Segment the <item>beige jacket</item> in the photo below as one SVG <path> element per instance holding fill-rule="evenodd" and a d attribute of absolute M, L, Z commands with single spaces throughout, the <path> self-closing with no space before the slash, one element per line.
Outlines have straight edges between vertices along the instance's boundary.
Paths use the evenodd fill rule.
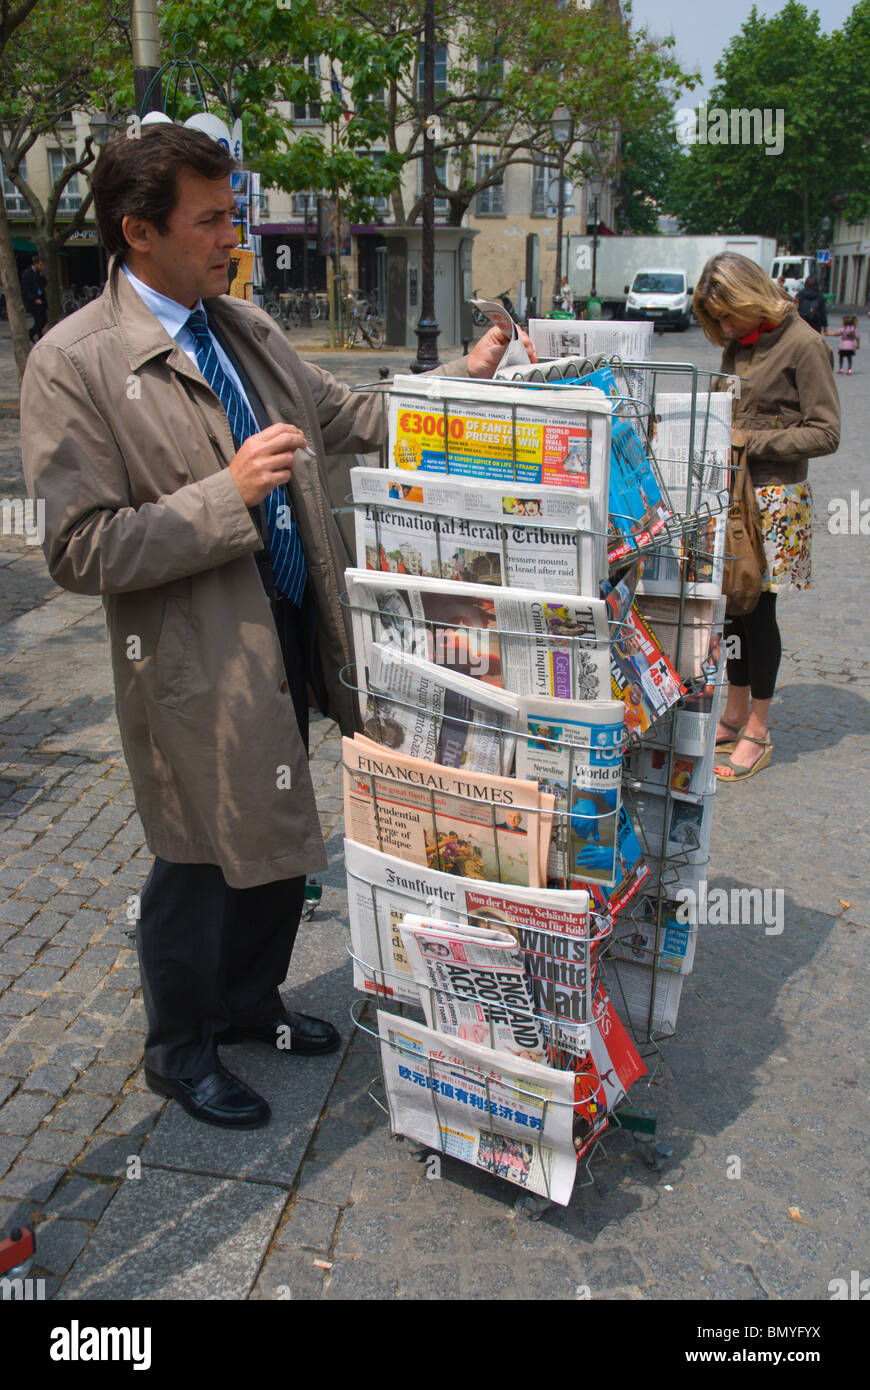
<path fill-rule="evenodd" d="M 147 842 L 153 853 L 172 862 L 219 863 L 230 886 L 247 887 L 323 868 L 325 859 L 308 763 L 289 695 L 277 635 L 253 554 L 262 547 L 256 527 L 227 467 L 236 450 L 224 410 L 196 368 L 148 310 L 113 259 L 104 295 L 56 326 L 32 351 L 23 380 L 21 410 L 24 471 L 31 495 L 45 502 L 46 533 L 44 549 L 53 579 L 69 591 L 103 595 L 115 682 L 119 727 Z M 282 420 L 300 427 L 318 456 L 316 466 L 299 454 L 290 487 L 318 610 L 317 650 L 326 694 L 324 711 L 351 731 L 354 701 L 339 679 L 339 669 L 352 661 L 347 614 L 340 601 L 346 555 L 328 505 L 325 455 L 370 451 L 383 440 L 384 419 L 379 396 L 353 394 L 327 373 L 301 360 L 268 316 L 255 307 L 225 295 L 207 302 L 207 309 L 243 367 L 272 421 Z"/>
<path fill-rule="evenodd" d="M 737 341 L 726 345 L 721 366 L 722 372 L 741 377 L 741 396 L 735 404 L 734 427 L 747 433 L 749 470 L 755 487 L 776 483 L 789 484 L 807 479 L 808 459 L 835 452 L 839 444 L 840 406 L 827 345 L 820 335 L 799 317 L 793 306 L 773 332 L 762 334 L 754 347 L 743 347 Z"/>

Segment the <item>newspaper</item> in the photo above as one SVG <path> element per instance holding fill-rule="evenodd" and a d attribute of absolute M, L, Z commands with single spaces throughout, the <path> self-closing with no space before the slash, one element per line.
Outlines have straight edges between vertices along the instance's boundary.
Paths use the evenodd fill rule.
<path fill-rule="evenodd" d="M 691 973 L 694 961 L 698 924 L 678 921 L 676 915 L 679 905 L 675 900 L 665 900 L 663 904 L 662 925 L 658 945 L 658 969 L 684 975 Z M 632 918 L 615 929 L 611 958 L 621 958 L 651 966 L 656 956 L 656 899 L 641 899 L 637 911 L 633 912 Z"/>
<path fill-rule="evenodd" d="M 645 620 L 654 631 L 658 643 L 670 664 L 677 669 L 682 680 L 692 680 L 700 674 L 710 651 L 711 638 L 721 619 L 717 619 L 721 602 L 716 599 L 685 597 L 681 614 L 679 596 L 644 594 L 637 599 L 637 605 Z M 678 635 L 680 639 L 680 656 L 677 664 Z"/>
<path fill-rule="evenodd" d="M 458 1039 L 450 1039 L 419 1024 L 378 1011 L 382 1066 L 392 1130 L 562 1205 L 569 1203 L 576 1175 L 575 1122 L 586 1118 L 575 1110 L 575 1074 L 561 1071 Z"/>
<path fill-rule="evenodd" d="M 505 697 L 492 686 L 375 642 L 372 646 L 368 679 L 369 697 L 364 732 L 370 739 L 394 752 L 451 767 L 510 776 L 514 763 L 516 740 L 511 735 L 518 722 L 518 697 Z"/>
<path fill-rule="evenodd" d="M 681 998 L 684 976 L 660 969 L 653 972 L 652 967 L 635 961 L 608 959 L 606 985 L 613 1008 L 636 1038 L 646 1037 L 651 1023 L 652 1036 L 671 1036 L 674 1031 Z"/>
<path fill-rule="evenodd" d="M 624 802 L 620 807 L 617 823 L 617 882 L 613 888 L 606 888 L 592 881 L 572 880 L 567 886 L 561 878 L 547 880 L 551 887 L 584 887 L 589 894 L 591 905 L 602 924 L 612 922 L 624 909 L 650 874 L 644 851 L 636 834 Z"/>
<path fill-rule="evenodd" d="M 465 877 L 540 887 L 543 882 L 542 867 L 541 796 L 536 784 L 482 773 L 458 771 L 384 750 L 358 736 L 342 739 L 345 825 L 348 836 L 363 844 L 395 854 L 398 858 Z"/>
<path fill-rule="evenodd" d="M 696 801 L 702 796 L 711 794 L 715 790 L 713 769 L 714 759 L 712 742 L 709 747 L 700 753 L 685 753 L 675 750 L 669 784 L 670 794 L 674 799 Z M 652 745 L 645 740 L 632 750 L 632 775 L 642 782 L 645 788 L 663 793 L 666 787 L 668 768 L 668 747 L 666 743 Z"/>
<path fill-rule="evenodd" d="M 643 828 L 647 857 L 653 861 L 660 859 L 665 816 L 667 813 L 667 830 L 666 853 L 670 858 L 678 858 L 687 863 L 703 863 L 709 861 L 713 795 L 702 796 L 695 801 L 679 800 L 645 789 L 636 793 L 634 799 L 639 822 Z"/>
<path fill-rule="evenodd" d="M 404 862 L 346 839 L 344 845 L 348 884 L 348 913 L 356 989 L 409 1003 L 420 1002 L 399 927 L 406 913 L 422 914 L 448 922 L 507 930 L 515 937 L 522 951 L 536 1009 L 548 1040 L 563 1050 L 586 1052 L 592 999 L 590 973 L 597 955 L 598 938 L 592 936 L 586 891 L 564 892 L 465 880 L 424 867 L 413 867 Z M 550 1039 L 550 1021 L 557 1020 L 556 1033 Z"/>
<path fill-rule="evenodd" d="M 607 573 L 605 531 L 606 519 L 598 513 L 596 496 L 588 489 L 499 483 L 419 473 L 412 478 L 403 470 L 354 467 L 350 473 L 355 511 L 357 567 L 467 582 L 526 587 L 597 596 L 599 582 Z"/>
<path fill-rule="evenodd" d="M 725 682 L 726 646 L 722 639 L 721 625 L 724 619 L 724 599 L 719 599 L 717 603 L 707 651 L 691 693 L 685 697 L 682 708 L 675 712 L 676 730 L 676 746 L 681 753 L 707 753 L 715 741 L 715 734 L 722 691 Z"/>
<path fill-rule="evenodd" d="M 405 651 L 516 694 L 542 694 L 564 699 L 594 700 L 606 697 L 610 687 L 609 633 L 606 606 L 603 600 L 455 582 L 348 569 L 345 573 L 347 601 L 351 608 L 358 687 L 363 685 L 373 641 Z M 365 693 L 360 694 L 360 714 L 365 719 Z"/>
<path fill-rule="evenodd" d="M 540 1062 L 548 1062 L 541 1027 L 535 1015 L 531 987 L 524 970 L 522 954 L 514 936 L 504 930 L 438 922 L 418 916 L 405 915 L 400 928 L 402 942 L 418 987 L 427 1025 L 448 1036 L 485 1045 L 502 1052 Z"/>
<path fill-rule="evenodd" d="M 617 863 L 617 821 L 620 802 L 623 736 L 623 705 L 614 701 L 579 702 L 525 697 L 521 700 L 516 759 L 516 775 L 533 781 L 555 797 L 556 812 L 547 870 L 549 880 L 572 882 L 578 878 L 612 886 L 619 875 Z"/>
<path fill-rule="evenodd" d="M 640 586 L 641 592 L 679 594 L 681 557 L 688 594 L 694 597 L 714 597 L 721 593 L 724 559 L 731 444 L 732 395 L 721 393 L 696 394 L 693 415 L 691 393 L 657 393 L 651 423 L 651 440 L 654 457 L 674 511 L 685 515 L 688 508 L 699 517 L 698 527 L 671 543 L 664 542 L 646 555 Z M 693 436 L 690 466 L 690 432 Z"/>
<path fill-rule="evenodd" d="M 532 319 L 529 323 L 529 335 L 540 360 L 559 358 L 594 358 L 599 355 L 610 358 L 615 356 L 633 364 L 652 360 L 653 326 L 652 322 Z M 624 394 L 647 404 L 650 400 L 652 373 L 637 367 L 623 369 L 613 364 Z"/>
<path fill-rule="evenodd" d="M 507 334 L 510 340 L 500 361 L 499 368 L 528 364 L 530 360 L 527 350 L 520 336 L 519 329 L 509 312 L 500 301 L 490 301 L 472 297 L 468 302 L 488 317 L 491 322 Z"/>
<path fill-rule="evenodd" d="M 602 507 L 607 496 L 610 449 L 610 402 L 594 386 L 522 389 L 489 381 L 428 375 L 395 376 L 388 403 L 388 466 L 404 470 L 443 473 L 502 482 L 590 488 Z"/>
<path fill-rule="evenodd" d="M 642 735 L 684 695 L 684 686 L 673 666 L 663 652 L 654 634 L 642 619 L 633 600 L 637 578 L 637 565 L 633 570 L 615 584 L 606 582 L 603 586 L 611 622 L 611 681 L 613 698 L 623 702 L 626 737 Z"/>

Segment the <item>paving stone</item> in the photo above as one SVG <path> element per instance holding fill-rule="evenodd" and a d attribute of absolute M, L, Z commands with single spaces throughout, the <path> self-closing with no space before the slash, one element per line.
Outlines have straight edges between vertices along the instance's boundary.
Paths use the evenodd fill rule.
<path fill-rule="evenodd" d="M 97 1230 L 62 1287 L 60 1298 L 73 1300 L 106 1297 L 129 1299 L 234 1299 L 246 1297 L 254 1283 L 287 1196 L 285 1192 L 262 1183 L 244 1183 L 144 1168 L 141 1180 L 125 1182 L 102 1217 Z"/>
<path fill-rule="evenodd" d="M 113 1135 L 136 1134 L 148 1134 L 153 1130 L 162 1111 L 163 1104 L 156 1095 L 149 1092 L 142 1094 L 137 1093 L 125 1097 L 102 1124 L 101 1131 Z"/>
<path fill-rule="evenodd" d="M 0 1198 L 10 1198 L 42 1203 L 47 1200 L 65 1172 L 65 1167 L 58 1165 L 27 1160 L 26 1153 L 0 1181 Z"/>
<path fill-rule="evenodd" d="M 341 1214 L 341 1208 L 335 1204 L 323 1203 L 298 1198 L 276 1237 L 276 1248 L 302 1248 L 324 1254 L 328 1252 L 337 1223 Z"/>
<path fill-rule="evenodd" d="M 275 1250 L 266 1260 L 256 1282 L 251 1298 L 257 1300 L 296 1301 L 314 1301 L 321 1297 L 327 1271 L 317 1267 L 313 1262 L 319 1257 L 312 1252 L 295 1249 Z"/>
<path fill-rule="evenodd" d="M 99 1062 L 90 1066 L 83 1074 L 79 1083 L 79 1089 L 85 1091 L 113 1097 L 120 1095 L 126 1081 L 134 1068 L 134 1064 L 112 1065 Z"/>
<path fill-rule="evenodd" d="M 56 1219 L 40 1223 L 37 1240 L 37 1262 L 41 1269 L 60 1277 L 66 1275 L 78 1257 L 91 1235 L 91 1228 L 81 1221 Z"/>
<path fill-rule="evenodd" d="M 128 1135 L 121 1138 L 107 1138 L 97 1135 L 93 1140 L 76 1166 L 76 1171 L 85 1174 L 109 1178 L 126 1179 L 130 1159 L 139 1155 L 144 1142 L 142 1136 Z"/>
<path fill-rule="evenodd" d="M 22 1083 L 22 1090 L 26 1092 L 46 1092 L 56 1097 L 63 1097 L 75 1081 L 78 1074 L 76 1068 L 68 1067 L 54 1066 L 47 1064 L 35 1069 Z"/>
<path fill-rule="evenodd" d="M 27 1146 L 29 1142 L 27 1136 L 19 1135 L 9 1135 L 0 1133 L 0 1178 L 4 1175 Z M 0 1120 L 2 1120 L 2 1112 L 0 1112 Z"/>
<path fill-rule="evenodd" d="M 20 1092 L 7 1101 L 0 1112 L 0 1129 L 7 1134 L 30 1135 L 38 1128 L 44 1117 L 55 1107 L 57 1097 L 50 1095 L 27 1094 Z"/>
<path fill-rule="evenodd" d="M 90 1131 L 68 1132 L 43 1127 L 31 1136 L 27 1154 L 28 1158 L 62 1165 L 69 1167 L 84 1150 L 91 1137 Z"/>
<path fill-rule="evenodd" d="M 75 1092 L 60 1104 L 52 1117 L 52 1127 L 61 1130 L 89 1130 L 93 1132 L 105 1117 L 111 1108 L 112 1102 L 106 1097 Z"/>

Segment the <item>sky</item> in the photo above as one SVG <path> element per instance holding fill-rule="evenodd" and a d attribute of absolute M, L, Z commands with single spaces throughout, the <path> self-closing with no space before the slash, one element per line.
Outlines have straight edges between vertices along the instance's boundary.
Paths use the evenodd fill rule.
<path fill-rule="evenodd" d="M 646 27 L 652 35 L 661 36 L 672 34 L 677 38 L 676 53 L 685 69 L 701 71 L 705 86 L 696 88 L 684 105 L 694 105 L 708 93 L 710 87 L 715 81 L 714 64 L 732 39 L 740 30 L 752 7 L 752 0 L 730 0 L 724 4 L 714 3 L 710 0 L 633 0 L 632 9 L 635 28 Z M 818 12 L 822 29 L 825 33 L 841 26 L 853 8 L 853 0 L 805 0 L 808 9 Z M 769 17 L 781 12 L 786 0 L 755 0 L 759 14 Z"/>

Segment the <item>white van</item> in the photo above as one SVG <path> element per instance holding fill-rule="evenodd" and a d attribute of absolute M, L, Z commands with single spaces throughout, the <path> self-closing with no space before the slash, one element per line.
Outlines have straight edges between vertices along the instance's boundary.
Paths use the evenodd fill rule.
<path fill-rule="evenodd" d="M 810 257 L 795 255 L 783 255 L 774 259 L 771 265 L 770 272 L 771 279 L 778 283 L 779 277 L 785 275 L 785 282 L 784 287 L 787 293 L 792 296 L 804 287 L 805 281 L 808 276 L 816 273 L 816 262 Z"/>
<path fill-rule="evenodd" d="M 691 303 L 694 287 L 688 286 L 685 270 L 670 268 L 641 268 L 635 273 L 630 287 L 626 285 L 624 291 L 626 295 L 624 318 L 630 320 L 649 320 L 654 322 L 657 331 L 663 331 L 665 327 L 672 327 L 684 332 L 690 325 Z"/>

